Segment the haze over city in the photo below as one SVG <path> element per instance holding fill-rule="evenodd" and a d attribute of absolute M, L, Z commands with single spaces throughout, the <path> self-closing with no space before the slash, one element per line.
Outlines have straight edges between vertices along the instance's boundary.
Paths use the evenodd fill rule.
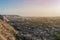
<path fill-rule="evenodd" d="M 4 15 L 11 14 L 12 15 L 13 14 L 14 15 L 15 14 L 23 16 L 60 16 L 60 0 L 0 0 L 0 14 L 6 14 Z"/>
<path fill-rule="evenodd" d="M 0 40 L 60 40 L 60 0 L 0 0 Z"/>

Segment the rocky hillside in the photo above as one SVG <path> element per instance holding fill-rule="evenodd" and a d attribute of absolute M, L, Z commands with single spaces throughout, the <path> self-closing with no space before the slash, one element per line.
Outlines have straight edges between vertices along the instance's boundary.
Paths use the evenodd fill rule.
<path fill-rule="evenodd" d="M 0 19 L 0 40 L 15 40 L 15 35 L 14 37 L 15 32 L 14 28 L 12 28 L 9 24 L 4 21 Z"/>

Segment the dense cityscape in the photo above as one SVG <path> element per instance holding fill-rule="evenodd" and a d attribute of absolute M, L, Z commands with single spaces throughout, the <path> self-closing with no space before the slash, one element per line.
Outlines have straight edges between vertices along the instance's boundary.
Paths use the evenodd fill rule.
<path fill-rule="evenodd" d="M 0 0 L 0 40 L 60 40 L 60 0 Z"/>
<path fill-rule="evenodd" d="M 12 26 L 14 27 L 17 32 L 18 37 L 19 39 L 17 40 L 60 40 L 60 37 L 59 39 L 60 35 L 59 32 L 60 34 L 60 20 L 59 22 L 60 18 L 60 17 L 23 17 L 15 15 L 11 16 L 13 15 L 8 15 L 10 16 L 4 16 L 8 19 L 7 22 L 8 23 Z M 58 35 L 59 35 L 59 36 L 58 37 Z M 55 36 L 56 36 L 56 37 L 55 38 Z"/>

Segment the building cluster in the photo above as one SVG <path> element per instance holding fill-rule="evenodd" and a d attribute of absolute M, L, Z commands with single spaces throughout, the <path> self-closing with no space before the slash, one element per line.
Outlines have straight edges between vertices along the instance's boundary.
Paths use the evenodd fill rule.
<path fill-rule="evenodd" d="M 53 34 L 59 31 L 59 28 L 55 27 L 47 27 L 37 26 L 33 25 L 35 26 L 23 26 L 17 27 L 18 32 L 19 30 L 18 34 L 21 38 L 24 37 L 28 38 L 28 37 L 32 39 L 33 40 L 55 40 L 52 36 Z"/>
<path fill-rule="evenodd" d="M 6 18 L 10 21 L 8 23 L 10 24 L 16 29 L 17 33 L 17 34 L 21 40 L 54 40 L 56 39 L 52 36 L 55 34 L 57 34 L 55 33 L 60 31 L 59 28 L 60 30 L 60 18 L 58 17 L 25 17 L 13 16 L 9 16 Z"/>

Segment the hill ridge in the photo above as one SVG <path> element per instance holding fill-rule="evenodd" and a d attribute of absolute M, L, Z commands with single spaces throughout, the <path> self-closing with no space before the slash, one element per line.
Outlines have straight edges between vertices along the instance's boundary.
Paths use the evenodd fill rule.
<path fill-rule="evenodd" d="M 7 23 L 1 20 L 0 21 L 0 40 L 15 40 L 15 38 L 13 34 L 15 32 L 14 28 Z"/>

